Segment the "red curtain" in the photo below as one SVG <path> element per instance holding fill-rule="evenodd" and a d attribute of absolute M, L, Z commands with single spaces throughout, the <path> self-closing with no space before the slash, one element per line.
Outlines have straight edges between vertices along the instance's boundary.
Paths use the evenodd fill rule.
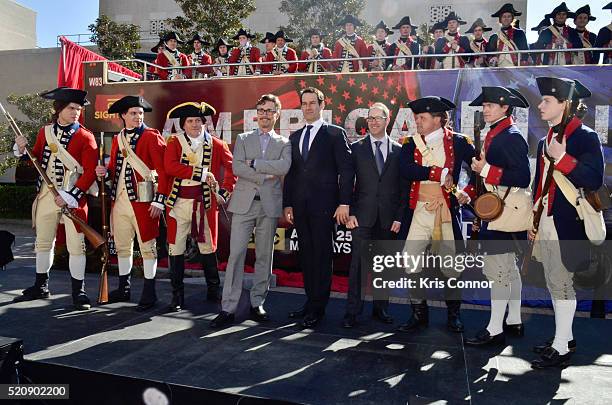
<path fill-rule="evenodd" d="M 65 86 L 80 89 L 84 89 L 84 83 L 83 62 L 90 61 L 107 60 L 107 59 L 73 42 L 62 36 L 60 39 L 62 46 L 58 69 L 58 87 Z M 136 78 L 141 78 L 141 75 L 136 73 L 129 69 L 115 63 L 109 63 L 109 69 L 115 72 L 121 73 Z"/>

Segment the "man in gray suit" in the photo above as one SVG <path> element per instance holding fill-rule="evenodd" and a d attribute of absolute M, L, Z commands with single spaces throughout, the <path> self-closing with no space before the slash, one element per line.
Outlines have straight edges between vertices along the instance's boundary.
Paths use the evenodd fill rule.
<path fill-rule="evenodd" d="M 370 240 L 394 240 L 399 232 L 405 211 L 408 192 L 408 185 L 400 176 L 399 164 L 400 144 L 390 139 L 386 132 L 390 119 L 390 112 L 387 106 L 381 103 L 375 103 L 370 107 L 367 119 L 369 134 L 362 139 L 351 144 L 355 182 L 349 220 L 346 225 L 352 232 L 353 239 L 346 312 L 342 327 L 349 328 L 355 327 L 357 315 L 361 313 L 363 304 L 363 290 L 369 269 L 361 267 L 362 244 Z M 387 313 L 388 291 L 374 291 L 373 317 L 384 323 L 393 323 L 393 318 Z"/>
<path fill-rule="evenodd" d="M 274 126 L 280 114 L 281 106 L 279 98 L 271 94 L 262 95 L 256 104 L 258 128 L 251 132 L 238 135 L 233 151 L 233 171 L 238 179 L 228 207 L 229 212 L 233 212 L 230 241 L 230 254 L 227 265 L 222 298 L 222 311 L 211 323 L 211 327 L 220 328 L 232 323 L 242 291 L 244 271 L 244 264 L 250 237 L 255 229 L 256 260 L 253 285 L 250 292 L 251 310 L 251 319 L 262 322 L 269 319 L 263 306 L 267 293 L 272 272 L 272 263 L 275 235 L 278 219 L 282 214 L 282 196 L 281 177 L 287 173 L 291 165 L 291 146 L 288 139 L 275 133 Z"/>

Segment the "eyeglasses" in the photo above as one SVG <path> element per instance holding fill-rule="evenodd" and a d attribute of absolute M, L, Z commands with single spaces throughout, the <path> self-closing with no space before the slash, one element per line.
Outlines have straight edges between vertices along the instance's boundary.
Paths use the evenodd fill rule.
<path fill-rule="evenodd" d="M 376 117 L 367 117 L 366 120 L 368 122 L 372 122 L 376 121 L 376 122 L 380 123 L 387 119 L 387 117 L 385 116 L 378 116 Z"/>
<path fill-rule="evenodd" d="M 273 114 L 277 112 L 277 110 L 273 109 L 265 109 L 259 108 L 255 111 L 257 111 L 257 114 L 262 115 L 269 115 Z"/>

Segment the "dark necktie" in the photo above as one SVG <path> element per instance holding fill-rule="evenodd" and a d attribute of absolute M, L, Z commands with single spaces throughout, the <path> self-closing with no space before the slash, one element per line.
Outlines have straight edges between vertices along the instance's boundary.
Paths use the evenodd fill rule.
<path fill-rule="evenodd" d="M 306 131 L 304 135 L 302 147 L 302 156 L 304 161 L 306 161 L 308 157 L 309 150 L 310 136 L 310 132 L 313 126 L 311 125 L 306 126 Z"/>
<path fill-rule="evenodd" d="M 375 141 L 376 150 L 375 155 L 375 159 L 379 175 L 382 173 L 384 166 L 384 160 L 383 155 L 381 150 L 381 146 L 382 142 L 380 141 Z"/>

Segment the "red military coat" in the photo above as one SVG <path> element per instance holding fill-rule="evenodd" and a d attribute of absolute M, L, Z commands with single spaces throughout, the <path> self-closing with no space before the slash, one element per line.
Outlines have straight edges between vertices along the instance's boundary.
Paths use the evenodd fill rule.
<path fill-rule="evenodd" d="M 355 40 L 354 47 L 360 57 L 369 57 L 370 55 L 368 46 L 363 39 L 359 35 L 355 35 L 356 39 Z M 334 46 L 333 57 L 334 59 L 346 57 L 356 57 L 354 56 L 347 56 L 348 53 L 337 40 Z M 351 61 L 353 68 L 353 72 L 359 72 L 359 61 L 355 60 L 356 61 Z M 335 69 L 341 69 L 343 62 L 334 62 Z M 369 63 L 368 61 L 361 61 L 364 70 L 366 70 Z"/>
<path fill-rule="evenodd" d="M 165 67 L 171 67 L 170 63 L 166 56 L 163 52 L 158 53 L 154 63 L 160 66 Z M 181 66 L 190 66 L 190 62 L 188 57 L 183 53 L 179 53 L 179 61 Z M 156 72 L 161 80 L 167 80 L 170 70 L 165 70 L 157 69 Z M 187 76 L 190 73 L 188 69 L 181 69 L 181 73 Z"/>
<path fill-rule="evenodd" d="M 209 166 L 208 171 L 212 173 L 219 183 L 219 192 L 225 199 L 229 198 L 230 194 L 233 190 L 236 180 L 232 168 L 233 157 L 227 144 L 223 141 L 211 135 L 212 143 L 212 159 Z M 164 158 L 164 162 L 169 182 L 171 188 L 176 179 L 191 179 L 194 175 L 194 166 L 181 163 L 182 155 L 182 149 L 181 144 L 175 137 L 184 135 L 173 135 L 168 140 L 168 144 Z M 216 251 L 218 236 L 218 214 L 219 208 L 215 197 L 211 195 L 211 206 L 206 212 L 207 219 L 212 238 L 211 242 L 213 251 Z M 167 237 L 168 243 L 175 244 L 177 231 L 176 224 L 176 220 L 169 215 L 171 208 L 167 207 L 167 222 L 168 228 Z M 222 166 L 224 170 L 223 178 L 221 181 L 221 170 Z"/>
<path fill-rule="evenodd" d="M 158 178 L 158 189 L 154 201 L 163 204 L 168 193 L 168 181 L 164 166 L 164 155 L 166 147 L 166 143 L 159 131 L 153 128 L 144 127 L 136 145 L 135 151 L 138 156 L 148 168 L 157 172 Z M 159 218 L 151 218 L 149 211 L 151 203 L 145 202 L 131 201 L 132 208 L 137 219 L 140 236 L 144 242 L 148 241 L 159 236 Z M 115 195 L 115 191 L 118 184 L 121 167 L 117 165 L 118 159 L 122 160 L 119 148 L 117 134 L 113 139 L 111 149 L 110 162 L 108 167 L 112 183 L 111 190 L 113 196 Z M 133 168 L 133 186 L 137 193 L 137 183 L 144 180 Z"/>
<path fill-rule="evenodd" d="M 295 51 L 291 48 L 287 47 L 284 56 L 287 61 L 297 61 L 297 55 Z M 266 73 L 270 73 L 274 71 L 274 70 L 278 68 L 282 68 L 282 65 L 277 65 L 271 64 L 269 65 L 265 65 L 266 69 Z M 267 52 L 265 60 L 267 62 L 276 62 L 275 54 L 272 52 Z M 289 63 L 289 65 L 286 73 L 292 73 L 296 72 L 297 68 L 297 63 Z M 263 68 L 262 71 L 263 74 Z"/>
<path fill-rule="evenodd" d="M 317 59 L 318 63 L 318 69 L 319 73 L 322 70 L 329 72 L 332 68 L 330 62 L 322 61 L 325 59 L 332 59 L 332 53 L 330 49 L 321 45 L 318 49 L 319 54 Z M 308 63 L 303 62 L 298 64 L 298 70 L 301 72 L 309 72 L 309 67 L 312 62 Z M 307 60 L 311 57 L 307 50 L 302 51 L 300 59 L 303 60 Z"/>
<path fill-rule="evenodd" d="M 249 49 L 249 62 L 254 63 L 260 62 L 261 57 L 259 48 L 252 46 Z M 231 53 L 229 58 L 228 63 L 241 63 L 241 47 L 236 47 L 231 50 Z M 248 76 L 254 71 L 260 71 L 261 69 L 256 64 L 255 66 L 247 65 L 246 68 Z M 230 75 L 238 75 L 238 66 L 230 66 Z M 254 69 L 251 72 L 251 66 Z"/>

